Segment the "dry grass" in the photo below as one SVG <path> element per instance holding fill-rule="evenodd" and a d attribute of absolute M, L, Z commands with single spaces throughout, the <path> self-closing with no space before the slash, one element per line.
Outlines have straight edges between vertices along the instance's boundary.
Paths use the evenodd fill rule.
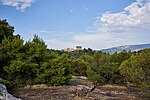
<path fill-rule="evenodd" d="M 50 86 L 49 86 L 45 84 L 38 84 L 36 85 L 28 85 L 22 88 L 23 89 L 41 89 L 54 88 L 59 88 L 60 87 L 60 88 L 64 86 Z"/>
<path fill-rule="evenodd" d="M 97 88 L 109 89 L 116 90 L 128 90 L 128 87 L 119 85 L 115 85 L 107 84 L 108 85 L 97 86 Z"/>

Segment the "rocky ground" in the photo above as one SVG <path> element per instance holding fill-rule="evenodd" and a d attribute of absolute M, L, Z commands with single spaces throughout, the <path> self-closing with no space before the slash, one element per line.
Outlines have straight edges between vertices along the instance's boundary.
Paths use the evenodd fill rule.
<path fill-rule="evenodd" d="M 22 100 L 18 98 L 17 98 L 12 95 L 8 93 L 6 86 L 2 84 L 0 84 L 0 100 Z"/>
<path fill-rule="evenodd" d="M 41 85 L 28 86 L 24 88 L 16 89 L 13 91 L 13 95 L 24 100 L 150 100 L 150 97 L 147 97 L 141 92 L 137 88 L 133 87 L 120 86 L 116 85 L 110 85 L 96 86 L 92 85 L 92 83 L 85 79 L 81 79 L 80 77 L 75 77 L 70 81 L 70 85 L 65 86 L 49 87 L 43 84 Z"/>
<path fill-rule="evenodd" d="M 62 86 L 58 87 L 40 88 L 28 88 L 16 89 L 13 95 L 22 99 L 23 100 L 128 100 L 149 100 L 150 98 L 147 97 L 147 98 L 140 92 L 137 90 L 131 91 L 127 89 L 128 90 L 120 89 L 115 89 L 99 88 L 99 87 L 94 90 L 91 93 L 90 89 L 92 88 L 82 85 L 79 85 L 75 86 Z"/>

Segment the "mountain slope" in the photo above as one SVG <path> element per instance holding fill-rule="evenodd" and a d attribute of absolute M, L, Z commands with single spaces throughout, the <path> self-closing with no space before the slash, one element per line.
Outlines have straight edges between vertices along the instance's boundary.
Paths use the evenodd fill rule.
<path fill-rule="evenodd" d="M 121 52 L 122 50 L 131 51 L 129 50 L 134 51 L 138 51 L 146 48 L 150 48 L 150 42 L 149 44 L 145 44 L 133 45 L 127 45 L 115 47 L 110 48 L 106 49 L 104 49 L 100 50 L 100 51 L 108 53 L 112 53 L 111 54 L 115 52 Z"/>

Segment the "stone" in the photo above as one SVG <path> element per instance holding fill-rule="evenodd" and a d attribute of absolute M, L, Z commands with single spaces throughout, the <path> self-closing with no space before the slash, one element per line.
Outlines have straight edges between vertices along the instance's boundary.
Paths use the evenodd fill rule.
<path fill-rule="evenodd" d="M 0 100 L 22 100 L 18 98 L 17 98 L 12 95 L 8 93 L 6 86 L 2 84 L 0 84 Z"/>

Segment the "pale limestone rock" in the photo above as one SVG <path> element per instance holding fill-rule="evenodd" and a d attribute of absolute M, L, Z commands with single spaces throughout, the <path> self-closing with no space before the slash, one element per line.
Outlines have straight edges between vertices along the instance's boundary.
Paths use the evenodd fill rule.
<path fill-rule="evenodd" d="M 0 85 L 0 100 L 22 100 L 18 98 L 16 98 L 7 92 L 7 89 L 5 85 L 1 84 Z"/>

